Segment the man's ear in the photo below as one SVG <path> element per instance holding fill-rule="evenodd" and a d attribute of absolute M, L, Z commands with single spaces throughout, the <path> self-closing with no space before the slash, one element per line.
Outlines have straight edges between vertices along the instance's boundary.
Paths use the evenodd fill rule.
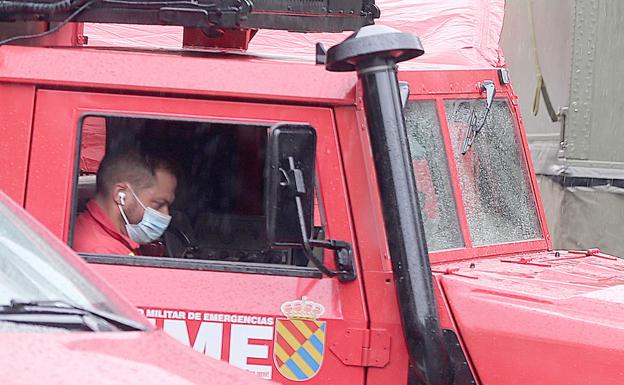
<path fill-rule="evenodd" d="M 127 192 L 127 188 L 124 184 L 118 183 L 113 187 L 112 198 L 116 204 L 123 206 L 127 205 L 126 204 Z"/>

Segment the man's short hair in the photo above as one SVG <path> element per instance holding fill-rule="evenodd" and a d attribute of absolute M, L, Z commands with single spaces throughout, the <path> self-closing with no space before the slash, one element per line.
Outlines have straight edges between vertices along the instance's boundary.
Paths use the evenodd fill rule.
<path fill-rule="evenodd" d="M 129 151 L 125 152 L 122 151 L 111 154 L 107 154 L 101 162 L 97 173 L 96 184 L 96 193 L 105 193 L 110 192 L 115 184 L 120 183 L 129 183 L 137 192 L 141 190 L 152 186 L 155 178 L 155 174 L 157 170 L 164 170 L 176 176 L 177 172 L 176 168 L 173 162 L 165 158 L 151 154 L 141 152 Z"/>

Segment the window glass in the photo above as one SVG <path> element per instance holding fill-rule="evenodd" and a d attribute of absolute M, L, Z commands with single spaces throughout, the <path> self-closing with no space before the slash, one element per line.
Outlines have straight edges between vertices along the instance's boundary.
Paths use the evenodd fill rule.
<path fill-rule="evenodd" d="M 122 152 L 134 152 L 145 153 L 166 159 L 175 165 L 177 180 L 174 203 L 169 206 L 171 222 L 164 234 L 159 240 L 140 247 L 139 255 L 226 261 L 270 263 L 305 266 L 309 263 L 300 250 L 270 248 L 266 236 L 264 209 L 264 179 L 265 155 L 269 125 L 256 124 L 187 121 L 125 117 L 101 117 L 91 116 L 84 119 L 82 126 L 77 205 L 77 215 L 84 213 L 88 202 L 96 193 L 96 175 L 103 157 Z M 324 236 L 324 215 L 320 194 L 315 194 L 314 233 L 316 240 Z M 113 211 L 113 215 L 122 215 Z"/>
<path fill-rule="evenodd" d="M 31 228 L 18 218 L 16 214 L 0 202 L 0 236 L 0 306 L 8 306 L 11 300 L 30 301 L 44 301 L 48 300 L 61 301 L 88 308 L 95 308 L 106 311 L 119 313 L 118 309 L 71 264 L 65 258 L 56 248 L 48 243 Z"/>
<path fill-rule="evenodd" d="M 417 184 L 421 213 L 423 220 L 428 248 L 432 251 L 462 247 L 463 243 L 454 201 L 446 155 L 438 116 L 434 102 L 409 102 L 404 112 L 413 166 Z"/>
<path fill-rule="evenodd" d="M 486 103 L 484 99 L 477 100 L 450 100 L 445 103 L 446 113 L 468 222 L 473 244 L 482 245 L 519 241 L 541 238 L 541 232 L 526 166 L 522 155 L 520 143 L 512 114 L 505 100 L 494 100 L 485 124 L 476 136 L 472 145 L 463 156 L 461 152 L 471 118 L 476 122 L 478 127 L 483 120 L 486 110 Z"/>

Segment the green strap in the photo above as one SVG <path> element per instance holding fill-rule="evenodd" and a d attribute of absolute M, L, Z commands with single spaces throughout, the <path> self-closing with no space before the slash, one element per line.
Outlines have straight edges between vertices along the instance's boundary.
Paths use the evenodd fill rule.
<path fill-rule="evenodd" d="M 552 121 L 556 122 L 560 120 L 560 115 L 555 111 L 549 96 L 545 82 L 542 75 L 537 46 L 537 42 L 534 24 L 533 7 L 533 0 L 527 0 L 530 28 L 534 60 L 536 71 L 537 84 L 535 89 L 532 108 L 532 112 L 535 117 L 538 114 L 540 105 L 540 99 L 543 98 L 549 115 Z"/>

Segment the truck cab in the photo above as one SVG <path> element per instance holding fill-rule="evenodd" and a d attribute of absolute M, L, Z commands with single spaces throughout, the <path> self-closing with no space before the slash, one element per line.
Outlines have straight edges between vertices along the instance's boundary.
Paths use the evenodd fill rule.
<path fill-rule="evenodd" d="M 617 310 L 624 267 L 620 261 L 597 250 L 566 252 L 552 249 L 515 94 L 505 68 L 440 70 L 399 70 L 397 82 L 394 64 L 403 52 L 367 73 L 363 65 L 352 65 L 359 73 L 327 71 L 326 65 L 239 53 L 190 50 L 172 51 L 2 45 L 1 50 L 0 89 L 7 97 L 0 110 L 0 187 L 71 247 L 76 220 L 94 193 L 95 177 L 103 155 L 146 148 L 175 160 L 181 171 L 169 229 L 160 242 L 136 255 L 82 254 L 95 271 L 136 305 L 151 322 L 194 350 L 281 383 L 385 384 L 390 383 L 437 384 L 620 383 L 622 374 L 607 364 L 622 356 L 623 321 Z M 334 52 L 334 70 L 344 71 L 349 49 Z M 387 75 L 388 83 L 365 77 Z M 401 99 L 399 83 L 410 90 Z"/>

